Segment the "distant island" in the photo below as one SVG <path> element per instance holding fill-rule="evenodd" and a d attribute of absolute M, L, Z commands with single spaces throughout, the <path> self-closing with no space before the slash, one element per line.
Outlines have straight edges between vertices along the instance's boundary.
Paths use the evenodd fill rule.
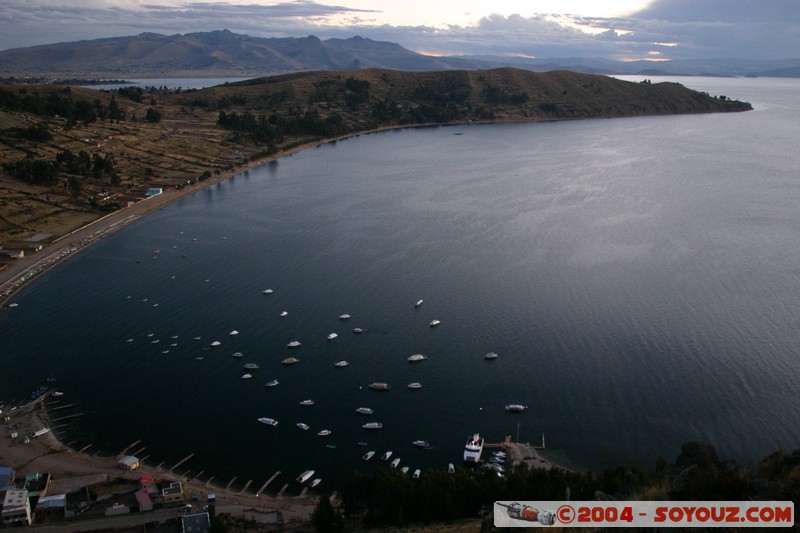
<path fill-rule="evenodd" d="M 120 216 L 141 213 L 196 189 L 199 183 L 210 183 L 305 146 L 380 129 L 420 125 L 559 120 L 741 111 L 752 109 L 748 103 L 694 91 L 676 83 L 627 82 L 604 76 L 560 71 L 540 73 L 510 68 L 489 70 L 414 72 L 379 69 L 307 72 L 260 78 L 198 90 L 169 89 L 162 87 L 125 87 L 105 92 L 77 86 L 0 84 L 0 180 L 0 241 L 4 249 L 33 251 L 110 213 L 121 211 Z"/>

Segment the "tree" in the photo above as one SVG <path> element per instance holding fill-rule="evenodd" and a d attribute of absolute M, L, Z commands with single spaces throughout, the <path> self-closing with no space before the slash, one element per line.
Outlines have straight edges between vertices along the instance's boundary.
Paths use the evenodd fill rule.
<path fill-rule="evenodd" d="M 145 118 L 148 121 L 152 123 L 157 123 L 161 121 L 162 115 L 159 111 L 151 107 L 148 107 Z"/>
<path fill-rule="evenodd" d="M 312 521 L 318 531 L 325 533 L 331 533 L 343 530 L 343 520 L 340 514 L 334 510 L 329 497 L 322 496 L 312 515 Z"/>

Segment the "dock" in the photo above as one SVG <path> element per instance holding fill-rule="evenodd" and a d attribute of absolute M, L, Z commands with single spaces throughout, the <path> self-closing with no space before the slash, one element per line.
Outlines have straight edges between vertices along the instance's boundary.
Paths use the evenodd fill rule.
<path fill-rule="evenodd" d="M 276 477 L 281 474 L 281 471 L 277 471 L 265 482 L 257 492 L 256 495 L 259 496 Z"/>
<path fill-rule="evenodd" d="M 170 468 L 169 470 L 174 471 L 176 468 L 184 463 L 194 456 L 194 453 L 192 453 L 187 456 L 177 463 Z"/>

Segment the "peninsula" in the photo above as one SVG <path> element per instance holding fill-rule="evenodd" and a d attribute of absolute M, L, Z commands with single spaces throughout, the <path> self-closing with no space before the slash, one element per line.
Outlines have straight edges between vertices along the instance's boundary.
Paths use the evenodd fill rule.
<path fill-rule="evenodd" d="M 0 275 L 0 297 L 7 297 L 24 282 L 75 250 L 167 203 L 253 166 L 315 144 L 381 129 L 422 125 L 557 120 L 739 111 L 751 109 L 751 104 L 688 89 L 677 83 L 628 82 L 604 76 L 558 71 L 543 73 L 506 68 L 491 70 L 416 72 L 375 69 L 308 72 L 253 79 L 200 90 L 169 89 L 162 87 L 125 87 L 111 92 L 64 85 L 0 85 L 0 242 L 5 252 L 17 258 L 5 258 Z"/>

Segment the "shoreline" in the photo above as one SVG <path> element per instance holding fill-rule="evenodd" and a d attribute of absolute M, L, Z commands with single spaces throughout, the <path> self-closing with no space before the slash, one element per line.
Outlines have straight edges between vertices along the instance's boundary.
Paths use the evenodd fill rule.
<path fill-rule="evenodd" d="M 216 494 L 216 511 L 241 515 L 246 508 L 277 509 L 283 514 L 285 522 L 292 521 L 309 522 L 318 501 L 318 496 L 295 495 L 263 496 L 247 490 L 248 486 L 234 489 L 213 483 L 213 476 L 205 482 L 192 476 L 185 477 L 169 469 L 149 465 L 141 460 L 139 468 L 132 470 L 123 470 L 116 462 L 127 453 L 127 448 L 114 456 L 94 455 L 84 452 L 88 447 L 77 451 L 61 441 L 53 428 L 53 420 L 48 412 L 46 402 L 53 397 L 49 391 L 36 399 L 19 405 L 13 412 L 3 407 L 2 416 L 11 416 L 11 421 L 6 423 L 6 429 L 12 428 L 20 435 L 12 440 L 8 431 L 0 440 L 0 463 L 13 468 L 18 477 L 34 473 L 50 473 L 52 482 L 59 482 L 58 488 L 64 491 L 63 485 L 72 487 L 83 482 L 91 484 L 114 479 L 138 480 L 142 474 L 148 474 L 157 480 L 181 481 L 186 493 L 195 495 Z M 38 437 L 32 437 L 29 444 L 22 443 L 25 436 L 44 428 L 51 428 L 49 432 Z"/>

